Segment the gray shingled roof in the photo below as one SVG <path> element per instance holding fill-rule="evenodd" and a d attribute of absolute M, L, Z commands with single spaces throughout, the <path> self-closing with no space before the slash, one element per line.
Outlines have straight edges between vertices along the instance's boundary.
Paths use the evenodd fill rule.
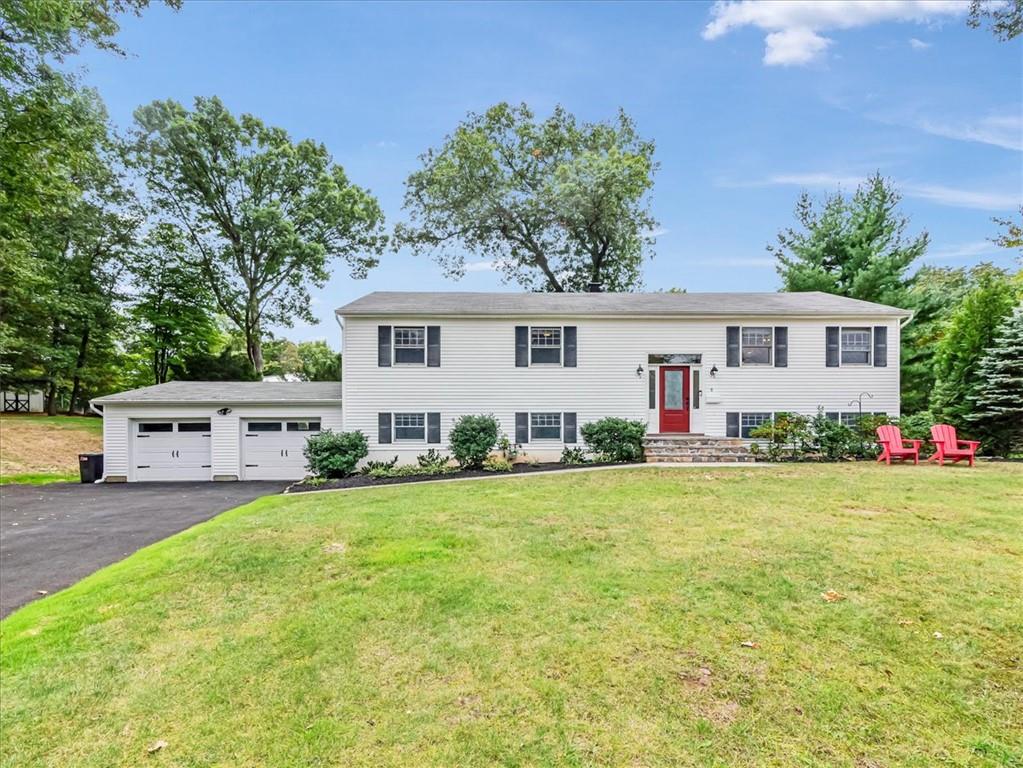
<path fill-rule="evenodd" d="M 497 316 L 520 315 L 614 315 L 628 316 L 673 315 L 728 315 L 848 316 L 853 315 L 911 316 L 912 312 L 894 307 L 818 292 L 781 293 L 565 293 L 444 292 L 373 292 L 337 309 L 337 314 L 344 316 L 371 315 L 484 315 Z"/>
<path fill-rule="evenodd" d="M 341 402 L 341 382 L 225 382 L 173 381 L 163 384 L 150 386 L 96 398 L 92 402 L 97 404 L 124 403 L 273 403 Z"/>

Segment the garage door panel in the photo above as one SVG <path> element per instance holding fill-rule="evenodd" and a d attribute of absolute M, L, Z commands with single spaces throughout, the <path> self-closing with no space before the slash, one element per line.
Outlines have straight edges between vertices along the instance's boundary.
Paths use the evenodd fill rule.
<path fill-rule="evenodd" d="M 172 480 L 209 480 L 211 475 L 211 434 L 209 422 L 190 422 L 169 421 L 165 422 L 136 422 L 134 446 L 134 460 L 135 480 L 143 481 Z"/>
<path fill-rule="evenodd" d="M 243 426 L 242 439 L 242 459 L 245 479 L 286 480 L 299 480 L 307 474 L 307 463 L 303 453 L 307 438 L 319 432 L 319 420 L 296 421 L 293 416 L 291 419 L 264 419 L 247 421 Z"/>

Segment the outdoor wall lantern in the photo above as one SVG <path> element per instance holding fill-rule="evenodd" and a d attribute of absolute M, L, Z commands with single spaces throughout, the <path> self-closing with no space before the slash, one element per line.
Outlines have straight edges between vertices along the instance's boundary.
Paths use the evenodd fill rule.
<path fill-rule="evenodd" d="M 640 378 L 643 376 L 644 370 L 643 366 L 641 364 L 637 366 L 636 373 L 637 377 Z"/>
<path fill-rule="evenodd" d="M 711 377 L 716 377 L 718 370 L 716 364 L 711 367 L 710 373 Z"/>
<path fill-rule="evenodd" d="M 225 416 L 231 413 L 232 409 L 228 407 L 225 407 L 218 410 L 217 413 L 222 416 Z"/>

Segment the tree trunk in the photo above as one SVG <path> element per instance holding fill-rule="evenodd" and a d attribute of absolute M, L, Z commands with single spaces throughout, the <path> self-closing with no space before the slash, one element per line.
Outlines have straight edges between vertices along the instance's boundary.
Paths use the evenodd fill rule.
<path fill-rule="evenodd" d="M 67 415 L 73 415 L 78 400 L 81 392 L 81 372 L 84 367 L 87 356 L 87 352 L 90 333 L 90 326 L 86 324 L 81 337 L 75 368 L 72 391 L 68 405 Z"/>
<path fill-rule="evenodd" d="M 57 416 L 57 384 L 55 380 L 51 380 L 49 383 L 46 398 L 46 412 L 48 416 Z"/>
<path fill-rule="evenodd" d="M 261 329 L 259 317 L 254 307 L 250 305 L 246 314 L 246 349 L 248 358 L 254 369 L 257 377 L 261 378 L 264 364 L 261 335 Z"/>

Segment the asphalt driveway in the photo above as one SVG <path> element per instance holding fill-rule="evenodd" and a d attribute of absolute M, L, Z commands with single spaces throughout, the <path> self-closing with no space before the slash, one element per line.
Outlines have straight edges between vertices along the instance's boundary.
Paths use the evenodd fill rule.
<path fill-rule="evenodd" d="M 283 482 L 187 483 L 86 484 L 63 483 L 39 486 L 0 485 L 0 616 L 5 616 L 21 605 L 70 585 L 99 568 L 122 559 L 134 551 L 261 496 L 280 492 L 288 484 Z"/>

